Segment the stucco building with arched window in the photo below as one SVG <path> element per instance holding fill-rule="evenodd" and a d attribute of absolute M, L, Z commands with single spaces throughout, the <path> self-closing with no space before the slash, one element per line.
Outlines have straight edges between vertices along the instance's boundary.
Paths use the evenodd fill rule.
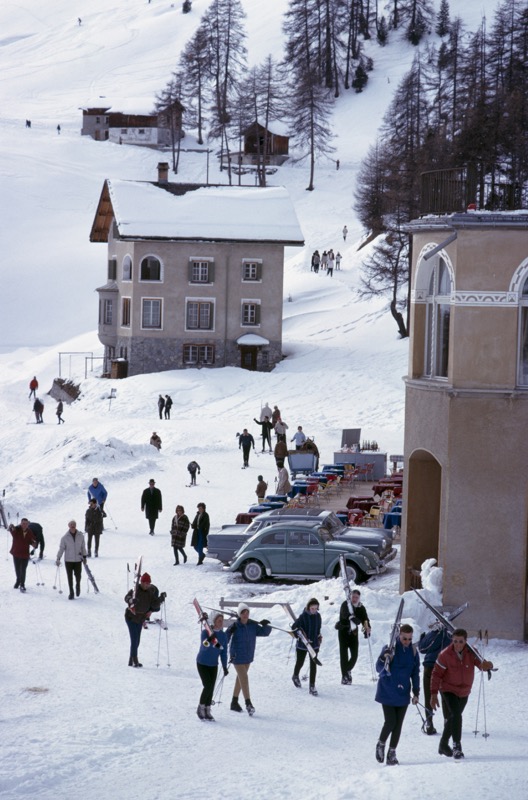
<path fill-rule="evenodd" d="M 489 635 L 523 640 L 528 634 L 527 590 L 528 546 L 528 213 L 469 212 L 415 220 L 409 225 L 412 241 L 411 327 L 409 368 L 406 385 L 404 516 L 402 526 L 402 557 L 401 590 L 410 588 L 412 571 L 419 568 L 425 559 L 435 557 L 443 571 L 443 601 L 448 606 L 470 601 L 462 623 L 470 630 L 488 629 Z"/>

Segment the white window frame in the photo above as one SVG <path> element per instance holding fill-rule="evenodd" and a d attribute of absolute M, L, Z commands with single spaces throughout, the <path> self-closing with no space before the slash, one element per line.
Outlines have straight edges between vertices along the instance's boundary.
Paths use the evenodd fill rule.
<path fill-rule="evenodd" d="M 183 363 L 186 365 L 211 365 L 215 363 L 215 346 L 208 344 L 191 344 L 183 344 Z M 186 359 L 185 356 L 186 349 L 190 349 L 194 350 L 196 354 L 194 358 Z M 201 353 L 207 355 L 207 351 L 211 351 L 209 359 L 200 357 Z"/>
<path fill-rule="evenodd" d="M 103 298 L 103 325 L 112 326 L 113 324 L 113 299 L 109 298 Z"/>
<path fill-rule="evenodd" d="M 242 277 L 242 283 L 262 283 L 262 259 L 254 259 L 246 258 L 242 260 L 242 268 L 243 272 Z M 249 267 L 255 267 L 256 274 L 256 278 L 246 277 L 245 271 Z M 260 277 L 258 277 L 259 266 L 260 268 Z"/>
<path fill-rule="evenodd" d="M 517 362 L 518 366 L 517 375 L 517 382 L 520 387 L 528 387 L 528 270 L 524 276 L 519 294 L 519 313 L 518 317 L 519 321 L 518 340 L 518 355 Z"/>
<path fill-rule="evenodd" d="M 261 299 L 253 299 L 243 298 L 241 301 L 241 327 L 259 328 L 261 324 Z M 247 321 L 244 321 L 244 308 L 247 306 L 259 307 L 258 321 L 251 322 Z M 255 321 L 257 317 L 255 314 Z"/>
<path fill-rule="evenodd" d="M 424 367 L 424 377 L 434 380 L 447 381 L 449 369 L 449 357 L 451 306 L 453 287 L 451 276 L 448 265 L 441 256 L 436 259 L 430 276 L 426 299 L 426 313 Z M 449 293 L 441 293 L 443 287 L 439 286 L 440 271 L 443 266 L 443 275 L 449 282 Z M 431 282 L 434 286 L 431 294 Z"/>
<path fill-rule="evenodd" d="M 157 330 L 155 331 L 163 330 L 163 298 L 155 297 L 141 297 L 141 322 L 140 329 L 143 330 Z M 160 322 L 159 326 L 150 325 L 146 326 L 144 324 L 145 304 L 146 302 L 153 303 L 159 303 L 159 318 Z"/>

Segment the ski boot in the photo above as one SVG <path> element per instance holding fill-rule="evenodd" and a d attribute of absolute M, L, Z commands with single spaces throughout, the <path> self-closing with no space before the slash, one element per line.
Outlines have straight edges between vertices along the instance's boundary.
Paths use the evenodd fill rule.
<path fill-rule="evenodd" d="M 242 712 L 243 710 L 239 703 L 238 699 L 237 697 L 233 697 L 231 702 L 230 709 L 230 710 L 238 712 Z"/>
<path fill-rule="evenodd" d="M 197 712 L 196 712 L 200 720 L 204 720 L 206 719 L 205 712 L 205 707 L 203 704 L 199 704 L 197 708 Z"/>
<path fill-rule="evenodd" d="M 438 753 L 447 757 L 452 757 L 453 755 L 453 751 L 449 744 L 442 739 L 441 739 L 439 744 Z"/>
<path fill-rule="evenodd" d="M 375 753 L 376 759 L 379 763 L 383 763 L 384 762 L 385 754 L 385 743 L 380 740 L 379 740 L 376 745 L 376 749 Z"/>
<path fill-rule="evenodd" d="M 205 706 L 204 709 L 205 716 L 205 720 L 210 721 L 215 721 L 214 718 L 211 713 L 211 707 L 209 706 Z"/>
<path fill-rule="evenodd" d="M 247 713 L 251 716 L 253 716 L 255 712 L 255 709 L 250 699 L 248 699 L 245 701 Z"/>
<path fill-rule="evenodd" d="M 424 732 L 428 735 L 433 735 L 437 733 L 433 723 L 432 716 L 428 716 L 425 723 Z"/>
<path fill-rule="evenodd" d="M 393 748 L 389 748 L 387 755 L 386 762 L 387 765 L 397 765 L 400 763 L 399 762 L 396 757 L 396 750 Z"/>
<path fill-rule="evenodd" d="M 300 680 L 298 676 L 294 674 L 292 677 L 292 680 L 295 687 L 300 688 L 301 688 L 301 684 Z"/>
<path fill-rule="evenodd" d="M 310 695 L 317 696 L 318 696 L 318 692 L 315 687 L 315 685 L 310 685 L 309 690 Z"/>
<path fill-rule="evenodd" d="M 464 754 L 461 747 L 461 743 L 453 743 L 453 757 L 455 761 L 459 761 L 464 758 Z"/>

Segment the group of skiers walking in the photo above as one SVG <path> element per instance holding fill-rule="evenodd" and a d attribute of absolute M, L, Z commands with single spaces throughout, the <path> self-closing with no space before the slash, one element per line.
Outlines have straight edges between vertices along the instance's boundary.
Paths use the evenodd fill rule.
<path fill-rule="evenodd" d="M 33 398 L 34 401 L 33 406 L 33 411 L 35 415 L 36 424 L 43 424 L 44 422 L 43 415 L 45 407 L 41 398 L 37 396 L 37 391 L 39 387 L 39 383 L 37 377 L 33 376 L 29 383 L 29 392 L 28 399 Z M 64 423 L 65 421 L 62 416 L 63 412 L 63 401 L 59 400 L 57 404 L 56 412 L 55 412 L 58 419 L 58 424 Z"/>
<path fill-rule="evenodd" d="M 319 270 L 326 271 L 327 275 L 333 276 L 334 268 L 339 271 L 341 268 L 342 254 L 338 251 L 335 255 L 333 249 L 325 250 L 320 254 L 318 250 L 315 250 L 311 258 L 311 270 L 317 274 Z"/>
<path fill-rule="evenodd" d="M 375 749 L 376 761 L 392 766 L 399 764 L 396 753 L 408 705 L 419 705 L 420 685 L 420 652 L 425 653 L 424 686 L 426 697 L 424 732 L 430 735 L 436 733 L 433 722 L 434 711 L 442 707 L 444 723 L 438 749 L 439 754 L 458 761 L 465 757 L 462 748 L 462 715 L 471 691 L 476 667 L 483 672 L 492 671 L 493 665 L 468 644 L 467 630 L 460 628 L 450 630 L 441 625 L 428 634 L 422 634 L 419 647 L 413 644 L 413 629 L 411 625 L 397 623 L 393 628 L 391 642 L 383 647 L 375 665 L 378 676 L 375 700 L 382 705 L 384 721 Z M 211 712 L 219 662 L 226 677 L 232 663 L 237 675 L 230 708 L 234 712 L 244 711 L 238 699 L 241 691 L 250 717 L 255 713 L 249 690 L 248 670 L 255 657 L 256 638 L 269 635 L 274 627 L 267 618 L 257 621 L 250 619 L 250 606 L 241 602 L 224 632 L 224 612 L 213 609 L 210 615 L 203 611 L 197 667 L 203 686 L 197 710 L 198 717 L 203 720 L 214 721 Z M 296 657 L 292 679 L 295 688 L 301 688 L 300 672 L 309 656 L 309 694 L 317 697 L 316 680 L 319 650 L 322 642 L 322 622 L 318 600 L 312 596 L 301 614 L 290 626 L 296 638 Z M 342 685 L 350 685 L 358 654 L 358 636 L 360 628 L 367 639 L 372 633 L 367 611 L 361 602 L 359 589 L 351 593 L 351 603 L 347 600 L 341 605 L 339 619 L 335 626 L 338 631 Z M 430 666 L 434 655 L 434 666 Z"/>

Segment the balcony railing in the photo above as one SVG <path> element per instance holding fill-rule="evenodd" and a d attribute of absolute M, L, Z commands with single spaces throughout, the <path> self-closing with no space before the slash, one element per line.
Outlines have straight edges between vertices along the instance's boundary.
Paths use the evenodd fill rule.
<path fill-rule="evenodd" d="M 461 213 L 470 208 L 478 210 L 507 211 L 522 209 L 528 207 L 528 181 L 512 183 L 498 167 L 492 172 L 485 172 L 481 164 L 471 164 L 466 166 L 422 173 L 421 182 L 420 215 Z"/>

